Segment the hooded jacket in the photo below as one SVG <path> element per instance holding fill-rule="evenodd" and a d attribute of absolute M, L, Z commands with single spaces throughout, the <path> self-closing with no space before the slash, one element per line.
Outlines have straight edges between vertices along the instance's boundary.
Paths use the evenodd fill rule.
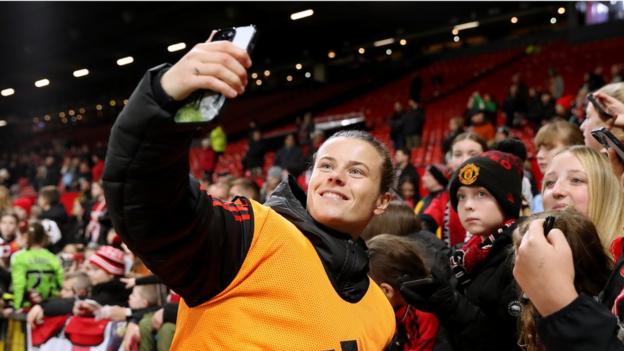
<path fill-rule="evenodd" d="M 249 285 L 255 274 L 263 275 L 261 270 L 274 263 L 258 264 L 264 254 L 267 262 L 289 250 L 289 245 L 273 246 L 268 238 L 288 240 L 304 245 L 309 242 L 324 271 L 324 278 L 317 282 L 320 287 L 329 279 L 333 294 L 356 310 L 362 304 L 374 310 L 387 311 L 389 323 L 379 326 L 378 316 L 372 316 L 379 331 L 390 340 L 395 325 L 392 309 L 380 290 L 367 276 L 368 262 L 365 243 L 361 240 L 354 241 L 348 235 L 336 232 L 315 222 L 305 209 L 305 194 L 292 178 L 280 184 L 264 207 L 243 197 L 231 202 L 222 202 L 200 191 L 197 181 L 189 177 L 189 147 L 195 125 L 176 124 L 172 117 L 180 105 L 166 96 L 159 83 L 168 66 L 160 66 L 149 71 L 140 83 L 114 125 L 109 142 L 103 179 L 105 194 L 113 224 L 124 241 L 164 283 L 182 296 L 176 334 L 181 334 L 174 346 L 181 346 L 183 339 L 196 338 L 197 328 L 191 328 L 197 321 L 189 321 L 188 333 L 184 331 L 184 321 L 187 315 L 191 318 L 199 308 L 207 311 L 224 300 L 253 294 Z M 284 274 L 295 265 L 315 269 L 315 259 L 301 262 L 284 261 Z M 246 327 L 242 322 L 266 311 L 256 311 L 240 317 L 238 329 Z M 270 231 L 271 226 L 295 226 L 283 234 Z M 309 310 L 322 306 L 325 301 L 310 302 Z M 354 329 L 353 339 L 359 341 L 364 335 Z M 259 291 L 273 287 L 258 281 Z M 269 330 L 274 327 L 268 323 L 254 327 Z M 312 295 L 311 291 L 296 291 L 301 296 Z M 241 331 L 238 336 L 242 340 L 250 335 Z M 185 347 L 201 347 L 198 341 Z M 289 288 L 294 291 L 301 288 L 293 284 Z M 279 316 L 270 323 L 280 323 Z M 356 317 L 345 315 L 346 320 Z M 260 252 L 263 246 L 268 253 Z"/>

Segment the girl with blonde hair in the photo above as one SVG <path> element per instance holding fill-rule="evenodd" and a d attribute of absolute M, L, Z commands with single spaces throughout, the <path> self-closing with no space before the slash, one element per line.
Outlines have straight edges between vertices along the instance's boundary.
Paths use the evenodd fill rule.
<path fill-rule="evenodd" d="M 607 158 L 602 154 L 587 146 L 573 146 L 559 152 L 554 156 L 545 173 L 542 190 L 545 210 L 560 210 L 568 207 L 572 207 L 589 218 L 595 225 L 606 253 L 610 253 L 612 242 L 624 232 L 624 194 L 618 179 L 612 172 Z M 611 252 L 612 257 L 617 254 Z"/>

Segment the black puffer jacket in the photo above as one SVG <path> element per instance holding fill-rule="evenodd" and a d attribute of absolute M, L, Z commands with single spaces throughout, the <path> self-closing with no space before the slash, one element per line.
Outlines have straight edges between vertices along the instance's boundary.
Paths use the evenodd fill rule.
<path fill-rule="evenodd" d="M 463 351 L 474 350 L 484 351 L 519 350 L 517 343 L 517 317 L 521 311 L 521 306 L 518 300 L 519 292 L 512 274 L 512 240 L 511 235 L 513 227 L 505 229 L 495 241 L 485 260 L 470 273 L 471 281 L 464 289 L 455 288 L 456 280 L 447 276 L 447 267 L 433 267 L 432 272 L 437 282 L 430 287 L 417 286 L 412 288 L 413 294 L 401 287 L 401 291 L 405 298 L 417 308 L 433 312 L 448 331 L 458 349 Z M 434 264 L 439 264 L 440 260 L 436 259 Z"/>
<path fill-rule="evenodd" d="M 141 258 L 149 269 L 160 277 L 163 282 L 183 297 L 189 306 L 197 306 L 215 296 L 230 284 L 239 270 L 249 249 L 254 230 L 253 212 L 248 200 L 241 197 L 242 204 L 234 206 L 224 204 L 200 191 L 197 181 L 189 177 L 189 149 L 193 130 L 199 127 L 173 122 L 173 115 L 180 105 L 167 97 L 160 85 L 160 80 L 168 66 L 160 66 L 149 71 L 139 84 L 113 126 L 108 146 L 103 182 L 109 213 L 115 228 L 129 248 Z M 267 205 L 296 225 L 313 244 L 337 293 L 345 300 L 355 302 L 365 295 L 369 285 L 366 247 L 362 240 L 353 241 L 348 235 L 334 232 L 314 222 L 305 209 L 305 193 L 297 187 L 295 180 L 291 178 L 277 187 Z"/>

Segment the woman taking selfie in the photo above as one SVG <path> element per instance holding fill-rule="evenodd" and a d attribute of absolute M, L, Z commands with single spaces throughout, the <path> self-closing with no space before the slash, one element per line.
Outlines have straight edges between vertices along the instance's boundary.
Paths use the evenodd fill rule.
<path fill-rule="evenodd" d="M 383 213 L 390 199 L 389 188 L 393 181 L 391 159 L 385 148 L 366 132 L 350 131 L 337 133 L 321 145 L 314 159 L 307 197 L 292 178 L 280 184 L 265 205 L 240 197 L 234 202 L 222 202 L 201 192 L 195 179 L 189 179 L 189 145 L 196 125 L 174 123 L 174 115 L 185 99 L 197 90 L 212 90 L 232 99 L 244 92 L 251 60 L 246 52 L 225 41 L 199 43 L 173 66 L 163 65 L 148 71 L 114 125 L 110 138 L 104 179 L 105 195 L 115 228 L 131 250 L 170 287 L 182 296 L 172 350 L 232 349 L 323 350 L 382 350 L 390 341 L 396 328 L 393 310 L 380 288 L 368 277 L 368 259 L 364 242 L 358 237 L 373 216 Z"/>

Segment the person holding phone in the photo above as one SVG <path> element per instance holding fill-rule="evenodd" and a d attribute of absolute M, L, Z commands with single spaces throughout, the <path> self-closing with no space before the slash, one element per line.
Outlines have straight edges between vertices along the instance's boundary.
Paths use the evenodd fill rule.
<path fill-rule="evenodd" d="M 583 133 L 585 144 L 586 145 L 598 151 L 602 150 L 603 146 L 599 142 L 595 140 L 591 133 L 595 129 L 603 127 L 608 127 L 613 134 L 620 140 L 624 139 L 624 114 L 617 109 L 618 102 L 624 102 L 624 83 L 614 83 L 606 85 L 598 90 L 594 93 L 590 93 L 592 98 L 588 98 L 586 112 L 586 117 L 580 127 Z"/>
<path fill-rule="evenodd" d="M 365 243 L 358 237 L 373 216 L 383 213 L 391 197 L 389 191 L 393 178 L 391 157 L 381 143 L 365 132 L 350 131 L 334 134 L 319 149 L 314 160 L 307 196 L 291 177 L 279 184 L 265 205 L 240 196 L 233 202 L 223 202 L 200 191 L 198 182 L 189 175 L 189 150 L 192 133 L 199 125 L 175 123 L 174 115 L 185 99 L 198 90 L 208 89 L 233 99 L 244 92 L 251 60 L 247 52 L 227 41 L 198 43 L 173 66 L 162 65 L 148 71 L 115 122 L 108 145 L 107 160 L 103 178 L 105 194 L 113 224 L 124 241 L 166 285 L 182 296 L 172 350 L 244 350 L 249 349 L 298 350 L 381 350 L 391 341 L 395 328 L 394 312 L 380 288 L 368 276 L 368 259 Z"/>

